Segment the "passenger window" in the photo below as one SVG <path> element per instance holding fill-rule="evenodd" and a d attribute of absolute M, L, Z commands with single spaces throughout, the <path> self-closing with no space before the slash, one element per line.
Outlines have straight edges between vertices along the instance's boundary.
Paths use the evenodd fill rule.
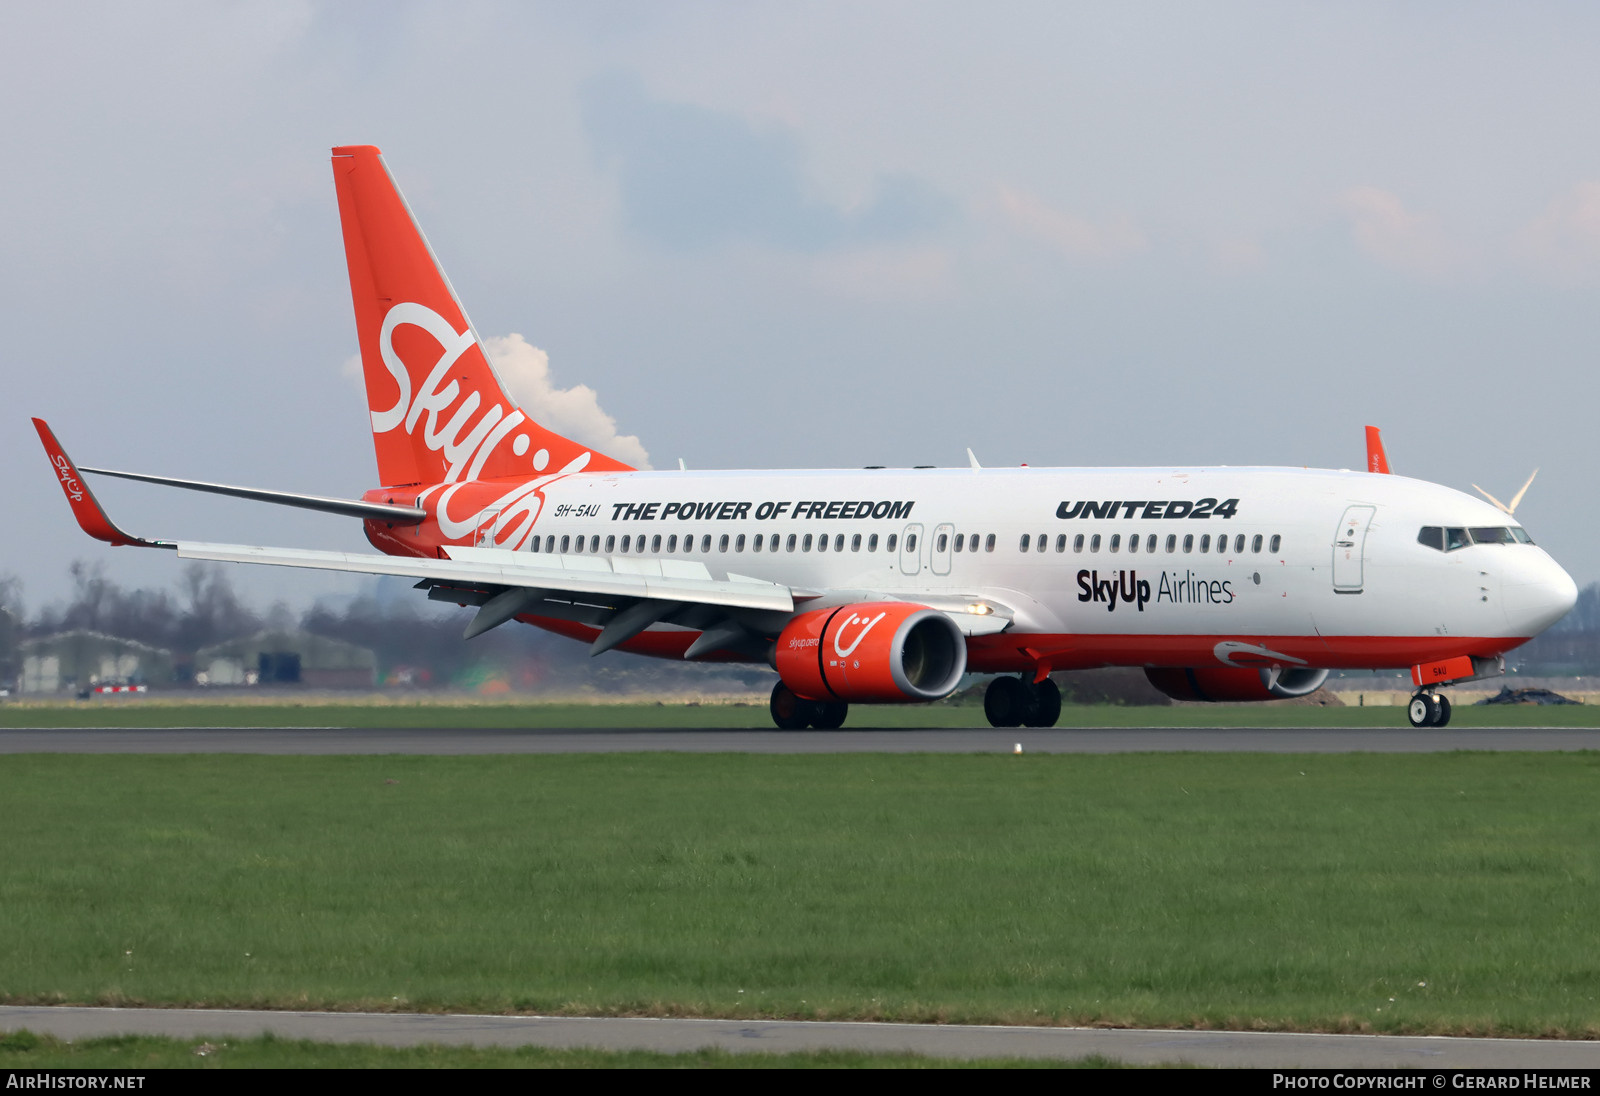
<path fill-rule="evenodd" d="M 605 550 L 607 555 L 614 553 L 616 538 L 613 534 L 606 537 Z"/>
<path fill-rule="evenodd" d="M 965 534 L 959 533 L 955 536 L 954 545 L 954 551 L 958 553 L 964 550 Z"/>
<path fill-rule="evenodd" d="M 876 552 L 878 547 L 879 535 L 875 533 L 868 536 L 868 552 Z"/>
<path fill-rule="evenodd" d="M 1026 553 L 1029 549 L 1030 543 L 1030 535 L 1026 533 L 1023 533 L 1020 538 L 1019 550 Z"/>
<path fill-rule="evenodd" d="M 829 537 L 826 534 L 818 536 L 816 550 L 819 552 L 827 552 L 829 545 Z"/>
<path fill-rule="evenodd" d="M 661 550 L 662 535 L 657 534 L 652 537 L 650 550 L 652 554 L 659 554 Z"/>
<path fill-rule="evenodd" d="M 1065 552 L 1067 539 L 1066 534 L 1059 534 L 1056 540 L 1055 550 L 1058 554 Z"/>
<path fill-rule="evenodd" d="M 1081 553 L 1084 548 L 1085 538 L 1083 534 L 1077 534 L 1074 539 L 1073 546 L 1074 553 Z"/>
<path fill-rule="evenodd" d="M 746 538 L 744 534 L 738 534 L 735 540 L 735 552 L 741 553 L 744 551 L 745 547 Z"/>
<path fill-rule="evenodd" d="M 626 554 L 630 551 L 631 535 L 623 535 L 621 543 L 620 550 L 622 554 Z"/>
<path fill-rule="evenodd" d="M 835 536 L 834 550 L 837 552 L 841 552 L 844 550 L 845 538 L 844 534 L 840 533 Z"/>
<path fill-rule="evenodd" d="M 1183 552 L 1187 554 L 1192 552 L 1194 545 L 1194 534 L 1185 534 L 1183 542 Z"/>
<path fill-rule="evenodd" d="M 906 551 L 915 551 L 917 548 L 917 536 L 915 533 L 906 535 L 905 546 Z"/>
<path fill-rule="evenodd" d="M 794 552 L 796 548 L 796 534 L 790 533 L 787 538 L 787 544 L 786 551 L 790 552 Z"/>
<path fill-rule="evenodd" d="M 1154 534 L 1149 534 L 1146 539 L 1145 549 L 1147 553 L 1155 553 L 1157 544 L 1157 536 Z"/>
<path fill-rule="evenodd" d="M 1263 546 L 1263 535 L 1257 534 L 1252 537 L 1251 548 L 1252 553 L 1260 553 Z"/>
<path fill-rule="evenodd" d="M 969 552 L 977 552 L 979 549 L 979 536 L 974 534 L 969 538 L 968 549 Z"/>
<path fill-rule="evenodd" d="M 728 551 L 729 543 L 729 537 L 726 533 L 720 536 L 718 550 L 721 553 L 725 553 Z"/>
<path fill-rule="evenodd" d="M 1177 539 L 1175 534 L 1169 534 L 1166 539 L 1165 546 L 1166 553 L 1170 554 L 1174 553 L 1176 549 Z"/>
<path fill-rule="evenodd" d="M 1202 555 L 1210 551 L 1211 534 L 1205 534 L 1201 536 L 1199 550 Z"/>
<path fill-rule="evenodd" d="M 1046 551 L 1048 546 L 1048 534 L 1039 534 L 1037 538 L 1037 551 L 1042 553 Z"/>
<path fill-rule="evenodd" d="M 811 551 L 813 542 L 813 535 L 808 533 L 804 535 L 801 544 L 801 552 L 807 552 Z"/>
<path fill-rule="evenodd" d="M 674 535 L 669 536 L 667 543 L 667 553 L 673 553 L 677 551 L 678 541 L 678 537 L 675 533 Z"/>
<path fill-rule="evenodd" d="M 711 550 L 711 537 L 708 533 L 702 536 L 700 550 L 702 554 L 709 554 Z"/>
<path fill-rule="evenodd" d="M 570 535 L 563 535 L 561 538 L 561 552 L 564 554 L 568 552 L 570 548 Z"/>
<path fill-rule="evenodd" d="M 1239 534 L 1235 536 L 1234 554 L 1238 555 L 1244 552 L 1246 538 L 1244 534 Z"/>
<path fill-rule="evenodd" d="M 551 553 L 555 552 L 556 539 L 554 535 L 551 535 L 546 538 L 545 549 L 546 553 Z"/>
<path fill-rule="evenodd" d="M 1100 549 L 1102 539 L 1100 534 L 1093 534 L 1090 539 L 1090 553 L 1097 553 Z"/>
<path fill-rule="evenodd" d="M 752 543 L 752 551 L 758 553 L 763 550 L 763 534 L 756 534 Z"/>
<path fill-rule="evenodd" d="M 1109 546 L 1109 551 L 1113 553 L 1120 551 L 1121 534 L 1114 534 L 1110 537 Z"/>
<path fill-rule="evenodd" d="M 1271 538 L 1269 544 L 1269 551 L 1275 555 L 1279 552 L 1281 545 L 1281 535 L 1274 534 Z"/>
<path fill-rule="evenodd" d="M 898 534 L 890 534 L 887 538 L 885 544 L 886 551 L 892 553 L 896 551 L 898 539 Z"/>
<path fill-rule="evenodd" d="M 985 550 L 989 552 L 993 552 L 995 548 L 996 538 L 995 534 L 992 533 L 987 535 L 985 543 Z"/>
<path fill-rule="evenodd" d="M 1140 536 L 1136 534 L 1129 537 L 1128 546 L 1129 553 L 1138 553 L 1140 545 Z"/>
<path fill-rule="evenodd" d="M 861 550 L 862 542 L 862 535 L 858 533 L 852 536 L 851 543 L 851 552 L 858 552 Z"/>
<path fill-rule="evenodd" d="M 541 542 L 541 537 L 535 536 L 531 539 L 530 546 L 530 551 L 536 553 L 540 552 Z"/>

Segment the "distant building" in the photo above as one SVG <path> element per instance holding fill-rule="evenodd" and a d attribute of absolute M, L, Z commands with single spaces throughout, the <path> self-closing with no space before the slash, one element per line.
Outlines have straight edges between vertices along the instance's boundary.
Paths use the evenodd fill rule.
<path fill-rule="evenodd" d="M 18 647 L 19 625 L 14 615 L 8 610 L 0 608 L 0 690 L 16 690 L 18 686 Z"/>
<path fill-rule="evenodd" d="M 173 680 L 173 660 L 171 652 L 134 641 L 82 629 L 24 641 L 18 645 L 21 662 L 18 690 L 26 694 L 46 694 L 68 689 L 85 689 L 100 685 L 144 684 L 161 686 Z"/>
<path fill-rule="evenodd" d="M 376 654 L 369 648 L 301 631 L 271 630 L 197 650 L 194 662 L 196 684 L 216 686 L 259 685 L 299 685 L 312 688 L 374 688 L 376 683 Z"/>

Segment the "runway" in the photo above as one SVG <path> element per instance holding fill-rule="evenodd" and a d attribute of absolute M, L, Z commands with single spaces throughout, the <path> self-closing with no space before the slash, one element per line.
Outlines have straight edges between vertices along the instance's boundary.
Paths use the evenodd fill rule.
<path fill-rule="evenodd" d="M 296 755 L 375 754 L 460 755 L 653 752 L 791 754 L 842 753 L 1011 753 L 1020 745 L 1024 753 L 1247 752 L 1264 753 L 1431 753 L 1463 750 L 1556 752 L 1600 749 L 1600 729 L 1561 728 L 1379 729 L 1235 728 L 1192 729 L 1110 728 L 885 730 L 833 731 L 510 729 L 257 727 L 253 728 L 194 728 L 0 729 L 0 753 L 161 754 L 222 753 Z"/>
<path fill-rule="evenodd" d="M 237 1011 L 219 1010 L 49 1007 L 0 1007 L 0 1030 L 24 1029 L 68 1040 L 123 1034 L 157 1035 L 178 1038 L 244 1038 L 272 1033 L 282 1038 L 404 1046 L 427 1044 L 645 1050 L 676 1054 L 712 1047 L 732 1052 L 793 1052 L 826 1049 L 913 1053 L 946 1058 L 1009 1057 L 1061 1060 L 1098 1055 L 1135 1065 L 1185 1064 L 1240 1068 L 1271 1068 L 1476 1070 L 1485 1069 L 1595 1070 L 1600 1067 L 1600 1042 L 1541 1040 L 1167 1030 L 1024 1027 L 785 1021 Z"/>

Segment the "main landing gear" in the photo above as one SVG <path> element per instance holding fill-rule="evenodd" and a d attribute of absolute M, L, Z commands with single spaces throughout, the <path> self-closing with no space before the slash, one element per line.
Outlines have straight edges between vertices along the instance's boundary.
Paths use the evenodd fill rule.
<path fill-rule="evenodd" d="M 810 727 L 820 730 L 835 730 L 841 728 L 848 714 L 848 703 L 811 701 L 799 697 L 780 681 L 774 686 L 769 703 L 770 714 L 777 727 L 784 730 L 801 730 Z"/>
<path fill-rule="evenodd" d="M 1451 716 L 1451 704 L 1447 697 L 1434 692 L 1420 691 L 1412 697 L 1408 707 L 1408 718 L 1413 727 L 1443 727 L 1448 724 Z"/>
<path fill-rule="evenodd" d="M 1022 677 L 1001 676 L 991 681 L 985 692 L 984 703 L 985 716 L 993 727 L 1053 727 L 1060 716 L 1061 698 L 1058 687 L 1048 678 L 1035 684 Z"/>

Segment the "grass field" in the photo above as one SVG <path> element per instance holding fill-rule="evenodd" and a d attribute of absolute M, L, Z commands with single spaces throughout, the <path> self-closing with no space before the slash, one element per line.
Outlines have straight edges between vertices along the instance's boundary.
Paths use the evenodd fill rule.
<path fill-rule="evenodd" d="M 0 764 L 0 998 L 11 1003 L 95 1003 L 797 1017 L 1600 1036 L 1600 816 L 1594 798 L 1600 754 L 1441 754 L 1437 755 L 793 756 L 651 754 L 483 757 L 7 756 Z"/>
<path fill-rule="evenodd" d="M 0 727 L 359 727 L 553 728 L 773 729 L 766 705 L 664 703 L 612 704 L 458 703 L 440 702 L 384 703 L 318 702 L 236 703 L 167 702 L 136 699 L 49 703 L 25 702 L 0 706 Z M 1302 727 L 1409 728 L 1403 707 L 1311 707 L 1267 704 L 1197 705 L 1158 707 L 1104 705 L 1064 706 L 1058 727 Z M 853 706 L 845 729 L 979 728 L 988 727 L 979 704 Z M 1600 705 L 1548 706 L 1458 706 L 1454 708 L 1451 727 L 1600 727 Z"/>

